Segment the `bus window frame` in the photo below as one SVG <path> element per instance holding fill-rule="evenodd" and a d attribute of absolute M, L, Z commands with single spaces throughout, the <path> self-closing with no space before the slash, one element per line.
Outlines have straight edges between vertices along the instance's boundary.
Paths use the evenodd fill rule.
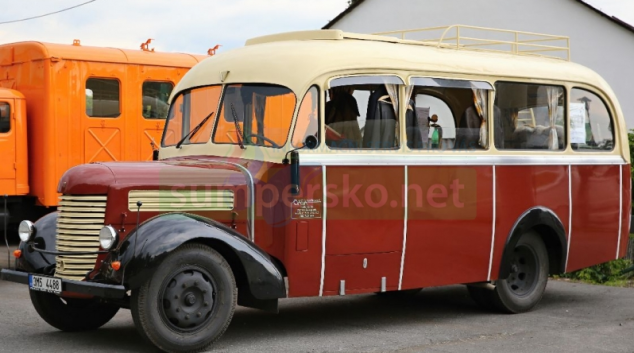
<path fill-rule="evenodd" d="M 403 135 L 403 122 L 401 118 L 401 99 L 403 95 L 403 89 L 408 81 L 396 73 L 356 73 L 354 74 L 348 74 L 332 76 L 327 79 L 326 87 L 322 88 L 324 115 L 320 124 L 320 130 L 324 132 L 323 146 L 327 148 L 329 152 L 359 152 L 361 153 L 370 151 L 375 152 L 388 152 L 403 151 L 403 147 L 405 139 Z M 397 120 L 398 126 L 396 130 L 398 133 L 397 139 L 399 145 L 392 148 L 355 148 L 337 147 L 333 148 L 327 145 L 325 140 L 326 132 L 326 125 L 325 106 L 328 101 L 326 93 L 330 88 L 345 86 L 351 86 L 344 81 L 349 80 L 369 78 L 378 78 L 385 77 L 389 79 L 396 78 L 401 82 L 391 83 L 399 85 L 398 92 L 399 104 Z M 384 84 L 389 82 L 378 82 L 364 82 L 361 84 L 374 85 Z M 347 84 L 339 84 L 340 81 Z"/>
<path fill-rule="evenodd" d="M 494 110 L 493 105 L 496 91 L 495 86 L 495 81 L 488 80 L 484 78 L 476 79 L 456 77 L 428 76 L 417 74 L 409 75 L 406 82 L 411 86 L 417 86 L 415 83 L 416 80 L 429 80 L 435 82 L 463 82 L 472 84 L 470 88 L 483 89 L 487 90 L 487 111 L 488 115 L 487 128 L 487 147 L 469 150 L 465 149 L 428 149 L 424 148 L 418 149 L 413 149 L 409 147 L 406 132 L 404 138 L 404 147 L 406 152 L 413 153 L 470 153 L 484 153 L 494 150 L 493 136 L 494 132 Z M 438 86 L 424 85 L 417 85 L 420 87 L 454 88 L 457 89 L 469 89 L 466 87 L 436 85 Z M 436 95 L 429 95 L 440 100 L 448 106 L 453 115 L 454 113 L 449 103 L 444 99 Z M 403 128 L 405 128 L 405 112 L 401 111 Z M 455 129 L 458 129 L 458 123 L 454 114 Z"/>
<path fill-rule="evenodd" d="M 545 152 L 549 154 L 560 153 L 567 153 L 571 147 L 569 140 L 569 110 L 570 88 L 573 82 L 569 81 L 558 81 L 536 80 L 531 79 L 523 80 L 514 80 L 503 79 L 499 80 L 496 80 L 493 84 L 495 94 L 490 103 L 490 109 L 495 110 L 495 101 L 498 91 L 496 85 L 499 83 L 518 84 L 522 84 L 534 86 L 551 86 L 563 88 L 564 97 L 563 110 L 564 126 L 563 130 L 565 134 L 564 139 L 563 148 L 555 150 L 545 149 L 500 149 L 494 146 L 495 150 L 499 152 L 506 153 L 520 152 L 527 153 L 525 152 L 540 153 Z M 494 124 L 491 124 L 489 140 L 490 138 L 493 146 L 495 144 L 494 131 Z"/>
<path fill-rule="evenodd" d="M 123 105 L 122 95 L 123 87 L 122 82 L 119 78 L 115 77 L 92 76 L 88 76 L 84 81 L 84 100 L 83 98 L 84 109 L 83 109 L 85 116 L 91 119 L 117 119 L 121 118 L 123 110 L 124 110 Z M 87 104 L 86 99 L 87 95 L 86 95 L 85 91 L 88 90 L 87 85 L 88 81 L 92 79 L 99 79 L 104 80 L 117 81 L 119 89 L 118 90 L 118 106 L 119 110 L 118 115 L 114 116 L 92 116 L 87 113 Z M 93 92 L 93 101 L 94 99 L 94 90 Z M 94 107 L 94 100 L 93 102 L 93 109 Z"/>
<path fill-rule="evenodd" d="M 604 105 L 609 115 L 610 123 L 612 127 L 613 144 L 611 149 L 585 149 L 581 150 L 572 148 L 572 143 L 568 142 L 568 146 L 573 153 L 588 153 L 592 154 L 599 153 L 614 153 L 617 149 L 617 143 L 620 145 L 621 141 L 617 142 L 618 141 L 620 137 L 615 124 L 613 105 L 611 101 L 607 100 L 603 92 L 596 88 L 580 84 L 576 82 L 570 82 L 570 86 L 568 88 L 570 92 L 567 97 L 568 113 L 569 113 L 569 104 L 571 103 L 570 99 L 572 94 L 572 89 L 579 89 L 593 94 L 599 98 Z M 568 119 L 566 127 L 568 131 L 571 127 Z"/>

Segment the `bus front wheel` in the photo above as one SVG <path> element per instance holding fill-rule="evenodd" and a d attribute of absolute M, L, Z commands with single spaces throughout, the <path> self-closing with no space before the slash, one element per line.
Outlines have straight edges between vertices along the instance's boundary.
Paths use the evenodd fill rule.
<path fill-rule="evenodd" d="M 510 269 L 510 275 L 505 279 L 497 281 L 494 289 L 490 289 L 478 287 L 469 287 L 469 294 L 478 304 L 487 309 L 493 308 L 506 313 L 519 313 L 528 311 L 535 307 L 541 299 L 547 285 L 549 268 L 548 255 L 546 247 L 538 234 L 534 232 L 530 232 L 523 235 L 516 245 L 509 263 Z"/>
<path fill-rule="evenodd" d="M 224 257 L 214 250 L 201 244 L 186 244 L 177 249 L 164 260 L 146 283 L 132 292 L 131 309 L 134 322 L 141 336 L 164 352 L 198 352 L 204 350 L 219 338 L 227 328 L 232 318 L 237 300 L 237 289 L 232 270 Z"/>

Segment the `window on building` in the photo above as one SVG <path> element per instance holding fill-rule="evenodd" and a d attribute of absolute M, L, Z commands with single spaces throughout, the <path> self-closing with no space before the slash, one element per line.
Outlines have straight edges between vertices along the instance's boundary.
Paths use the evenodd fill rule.
<path fill-rule="evenodd" d="M 292 146 L 295 148 L 303 147 L 306 137 L 312 135 L 318 138 L 319 128 L 319 91 L 314 85 L 305 95 L 300 106 L 292 138 Z"/>
<path fill-rule="evenodd" d="M 142 112 L 144 118 L 151 119 L 165 119 L 167 116 L 169 108 L 168 99 L 174 86 L 173 83 L 169 82 L 145 81 L 142 86 Z"/>
<path fill-rule="evenodd" d="M 488 96 L 492 86 L 486 82 L 429 78 L 412 78 L 407 91 L 410 97 L 406 115 L 407 146 L 412 149 L 439 149 L 443 150 L 454 149 L 483 149 L 488 148 L 488 137 L 486 133 L 480 134 L 487 131 L 488 111 Z"/>
<path fill-rule="evenodd" d="M 330 148 L 353 149 L 395 149 L 399 147 L 398 121 L 399 87 L 404 84 L 400 78 L 393 76 L 368 76 L 366 77 L 348 77 L 333 80 L 327 94 L 327 101 L 325 107 L 325 123 L 326 143 Z"/>
<path fill-rule="evenodd" d="M 86 114 L 91 117 L 114 118 L 120 116 L 120 82 L 115 79 L 89 78 L 86 82 Z"/>
<path fill-rule="evenodd" d="M 10 131 L 11 129 L 11 122 L 10 106 L 8 103 L 4 102 L 0 102 L 0 133 L 6 133 Z"/>
<path fill-rule="evenodd" d="M 569 112 L 570 120 L 570 138 L 572 149 L 580 151 L 591 150 L 612 150 L 614 146 L 614 129 L 610 113 L 605 103 L 600 97 L 593 93 L 584 89 L 574 88 L 571 92 Z"/>
<path fill-rule="evenodd" d="M 559 86 L 517 83 L 496 83 L 496 90 L 495 109 L 499 111 L 499 118 L 495 118 L 495 144 L 497 149 L 514 150 L 546 150 L 557 151 L 564 150 L 566 141 L 565 134 L 564 110 L 565 94 L 564 88 Z"/>

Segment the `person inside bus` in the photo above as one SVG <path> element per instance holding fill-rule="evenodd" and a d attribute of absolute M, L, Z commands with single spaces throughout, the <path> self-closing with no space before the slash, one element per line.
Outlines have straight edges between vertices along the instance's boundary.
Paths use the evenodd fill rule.
<path fill-rule="evenodd" d="M 342 87 L 335 87 L 329 90 L 330 101 L 326 102 L 325 109 L 326 139 L 326 144 L 331 147 L 348 148 L 355 148 L 360 147 L 362 138 L 361 133 L 357 119 L 360 115 L 356 99 L 352 94 L 354 90 L 351 86 L 346 86 Z"/>

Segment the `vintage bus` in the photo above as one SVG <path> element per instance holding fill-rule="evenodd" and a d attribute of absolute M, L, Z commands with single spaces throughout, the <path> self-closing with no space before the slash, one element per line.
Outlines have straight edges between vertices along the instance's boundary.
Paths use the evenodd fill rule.
<path fill-rule="evenodd" d="M 624 117 L 609 85 L 593 71 L 568 61 L 568 38 L 507 31 L 496 32 L 512 39 L 467 35 L 468 27 L 450 27 L 439 39 L 411 39 L 418 31 L 384 35 L 362 35 L 330 30 L 289 33 L 250 39 L 243 48 L 221 53 L 194 66 L 174 89 L 158 161 L 86 164 L 69 169 L 58 182 L 63 208 L 33 223 L 22 222 L 15 269 L 2 271 L 2 279 L 27 284 L 34 307 L 46 322 L 64 331 L 95 329 L 109 321 L 120 308 L 129 308 L 140 334 L 164 352 L 202 351 L 220 337 L 228 326 L 237 304 L 276 312 L 280 298 L 347 295 L 371 293 L 388 296 L 408 295 L 426 287 L 464 283 L 475 301 L 485 307 L 515 314 L 533 309 L 543 295 L 549 275 L 564 273 L 624 256 L 630 215 L 630 163 Z"/>
<path fill-rule="evenodd" d="M 6 222 L 17 225 L 23 219 L 35 220 L 45 214 L 54 211 L 59 204 L 57 185 L 64 172 L 74 166 L 84 163 L 133 160 L 137 161 L 152 160 L 153 150 L 158 148 L 168 108 L 167 100 L 174 86 L 192 66 L 203 60 L 207 56 L 178 53 L 161 53 L 149 48 L 149 41 L 141 45 L 141 50 L 135 50 L 86 46 L 76 39 L 72 45 L 35 42 L 21 42 L 0 45 L 0 225 Z"/>

